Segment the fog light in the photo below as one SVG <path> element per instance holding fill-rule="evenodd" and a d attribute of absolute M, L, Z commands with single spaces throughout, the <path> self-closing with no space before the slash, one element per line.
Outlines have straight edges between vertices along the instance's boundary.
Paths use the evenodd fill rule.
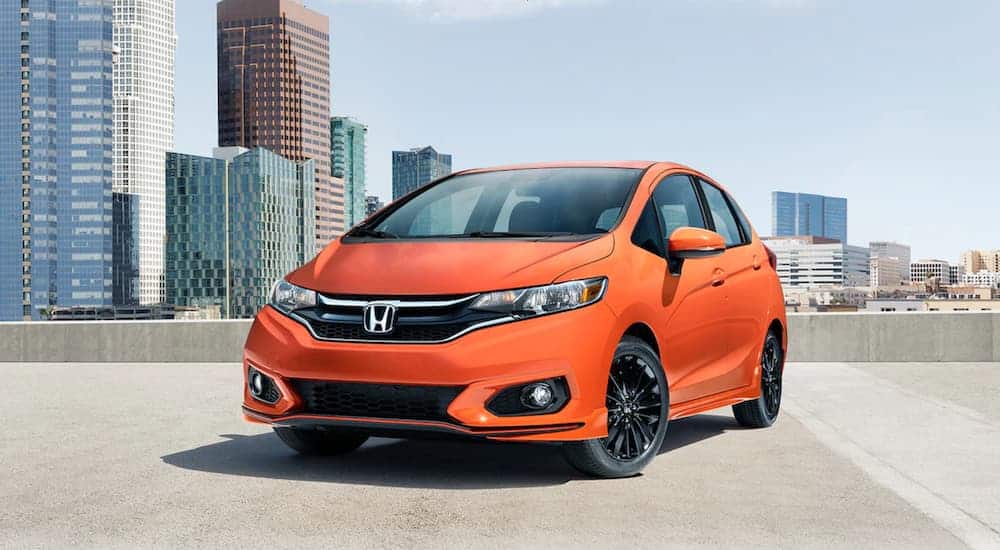
<path fill-rule="evenodd" d="M 537 383 L 525 387 L 522 393 L 521 400 L 524 405 L 529 408 L 538 410 L 547 408 L 552 404 L 554 397 L 554 392 L 551 386 L 547 383 Z"/>
<path fill-rule="evenodd" d="M 565 378 L 559 377 L 550 379 L 538 380 L 521 384 L 510 386 L 496 393 L 486 404 L 487 410 L 498 417 L 543 415 L 552 414 L 560 411 L 570 401 L 569 388 Z"/>
<path fill-rule="evenodd" d="M 258 398 L 262 397 L 264 388 L 263 376 L 260 372 L 256 371 L 252 371 L 250 375 L 250 389 L 253 396 Z"/>
<path fill-rule="evenodd" d="M 274 404 L 280 399 L 281 394 L 275 382 L 269 377 L 253 367 L 249 367 L 247 373 L 247 385 L 250 395 L 257 400 L 269 404 Z"/>

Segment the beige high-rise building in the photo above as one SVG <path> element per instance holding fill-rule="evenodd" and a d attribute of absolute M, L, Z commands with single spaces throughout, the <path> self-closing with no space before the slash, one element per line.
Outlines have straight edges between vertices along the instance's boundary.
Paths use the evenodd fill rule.
<path fill-rule="evenodd" d="M 316 165 L 316 240 L 320 248 L 344 231 L 343 181 L 332 177 L 330 158 L 330 50 L 328 17 L 306 7 L 298 0 L 222 0 L 217 6 L 218 48 L 218 92 L 219 146 L 262 147 L 294 161 L 314 160 Z"/>
<path fill-rule="evenodd" d="M 961 254 L 961 263 L 965 269 L 965 273 L 977 273 L 981 271 L 994 272 L 1000 272 L 1000 250 L 969 250 Z"/>

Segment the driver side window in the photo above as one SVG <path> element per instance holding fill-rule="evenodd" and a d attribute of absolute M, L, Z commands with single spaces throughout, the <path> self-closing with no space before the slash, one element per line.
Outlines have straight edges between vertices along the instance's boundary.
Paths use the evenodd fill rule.
<path fill-rule="evenodd" d="M 653 198 L 660 216 L 661 229 L 665 239 L 668 239 L 675 230 L 681 227 L 707 228 L 698 196 L 693 185 L 692 179 L 685 175 L 673 175 L 665 179 L 658 184 L 653 193 Z"/>

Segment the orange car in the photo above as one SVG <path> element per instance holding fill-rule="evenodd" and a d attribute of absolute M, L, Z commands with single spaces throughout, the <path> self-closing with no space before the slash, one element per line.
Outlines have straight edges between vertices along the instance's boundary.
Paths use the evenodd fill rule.
<path fill-rule="evenodd" d="M 730 405 L 740 425 L 766 428 L 778 417 L 786 342 L 784 304 L 773 255 L 761 242 L 730 195 L 704 174 L 677 164 L 648 162 L 545 164 L 464 171 L 426 185 L 376 213 L 277 284 L 250 331 L 244 355 L 244 414 L 247 420 L 271 425 L 287 446 L 306 454 L 337 454 L 357 449 L 371 435 L 406 437 L 431 432 L 513 441 L 559 441 L 571 465 L 593 476 L 617 477 L 635 474 L 653 459 L 667 433 L 667 421 Z"/>

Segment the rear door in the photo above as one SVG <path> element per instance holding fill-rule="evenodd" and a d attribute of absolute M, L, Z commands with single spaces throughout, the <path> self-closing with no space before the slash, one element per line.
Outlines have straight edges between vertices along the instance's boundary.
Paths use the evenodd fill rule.
<path fill-rule="evenodd" d="M 749 226 L 731 198 L 722 190 L 709 182 L 699 179 L 698 184 L 708 210 L 712 228 L 726 240 L 727 250 L 719 259 L 722 281 L 720 288 L 724 291 L 724 303 L 719 312 L 720 320 L 724 324 L 728 349 L 727 354 L 712 370 L 713 383 L 707 391 L 716 393 L 745 386 L 751 383 L 758 349 L 763 341 L 763 330 L 762 325 L 765 297 L 761 294 L 762 262 L 767 262 L 766 258 L 761 258 L 759 248 L 752 246 L 753 235 Z"/>

